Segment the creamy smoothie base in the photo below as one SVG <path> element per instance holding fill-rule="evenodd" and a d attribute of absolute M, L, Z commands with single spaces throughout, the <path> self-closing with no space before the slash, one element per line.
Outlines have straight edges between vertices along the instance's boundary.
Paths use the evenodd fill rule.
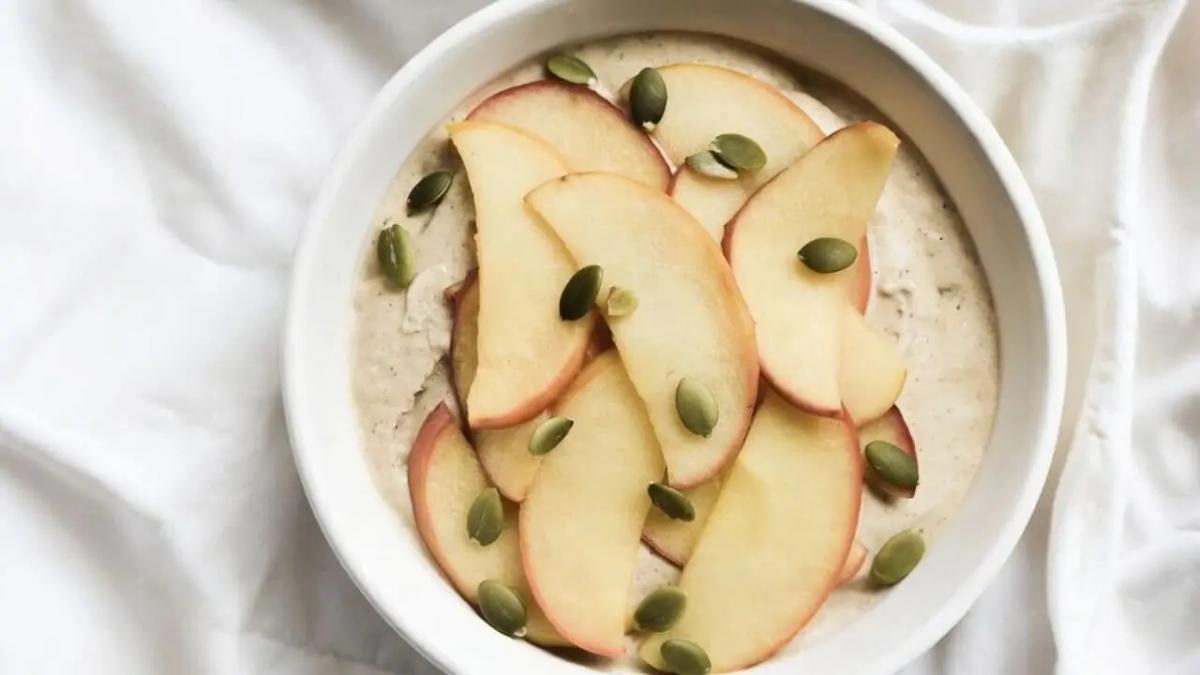
<path fill-rule="evenodd" d="M 917 444 L 922 480 L 914 498 L 886 501 L 864 488 L 857 538 L 873 555 L 890 535 L 906 528 L 919 528 L 931 544 L 961 502 L 986 448 L 993 423 L 998 386 L 998 350 L 995 319 L 988 287 L 961 219 L 916 147 L 903 141 L 869 230 L 873 288 L 867 316 L 869 324 L 895 337 L 909 370 L 899 403 Z M 442 400 L 457 409 L 446 358 L 453 319 L 443 290 L 463 279 L 474 265 L 473 210 L 470 186 L 443 124 L 432 130 L 403 163 L 381 202 L 360 259 L 354 301 L 353 389 L 366 453 L 379 489 L 416 537 L 405 464 L 415 436 L 426 415 Z M 643 67 L 682 63 L 704 63 L 736 69 L 773 85 L 798 104 L 827 133 L 861 119 L 889 122 L 859 97 L 839 85 L 746 44 L 711 35 L 656 33 L 605 39 L 571 51 L 590 65 L 599 79 L 598 91 L 609 98 Z M 797 650 L 853 621 L 887 593 L 869 587 L 863 574 L 830 595 L 818 614 L 781 653 Z M 377 232 L 395 222 L 412 235 L 418 274 L 405 292 L 385 286 L 373 250 Z M 445 198 L 433 211 L 407 216 L 405 202 L 409 190 L 422 176 L 440 169 L 452 169 L 455 178 Z M 524 64 L 488 84 L 455 109 L 446 121 L 462 120 L 485 97 L 514 85 L 545 77 L 541 61 Z M 643 546 L 630 596 L 631 609 L 650 587 L 676 579 L 679 571 Z M 630 638 L 627 660 L 637 661 Z"/>

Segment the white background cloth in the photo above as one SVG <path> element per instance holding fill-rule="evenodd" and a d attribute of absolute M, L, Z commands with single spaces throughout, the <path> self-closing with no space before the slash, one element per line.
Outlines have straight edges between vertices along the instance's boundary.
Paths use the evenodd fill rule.
<path fill-rule="evenodd" d="M 5 0 L 0 15 L 0 673 L 225 673 L 434 672 L 368 606 L 334 560 L 304 500 L 290 459 L 279 395 L 278 344 L 290 257 L 308 206 L 327 165 L 377 89 L 413 53 L 483 0 L 175 1 Z M 1200 264 L 1200 3 L 1177 0 L 866 0 L 861 3 L 921 45 L 966 88 L 997 124 L 1037 195 L 1056 247 L 1068 304 L 1072 351 L 1070 401 L 1054 479 L 1015 555 L 960 625 L 906 673 L 1200 673 L 1200 370 Z"/>

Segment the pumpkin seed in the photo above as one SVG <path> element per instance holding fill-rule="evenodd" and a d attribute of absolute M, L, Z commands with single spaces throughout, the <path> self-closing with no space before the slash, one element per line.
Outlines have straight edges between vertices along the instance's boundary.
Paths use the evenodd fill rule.
<path fill-rule="evenodd" d="M 738 177 L 737 172 L 720 161 L 712 151 L 706 150 L 688 156 L 685 161 L 688 166 L 698 173 L 707 177 L 724 180 L 732 180 Z"/>
<path fill-rule="evenodd" d="M 681 379 L 677 386 L 675 397 L 677 412 L 683 425 L 694 434 L 706 437 L 710 435 L 719 418 L 718 404 L 708 387 L 696 378 L 685 377 Z"/>
<path fill-rule="evenodd" d="M 866 459 L 872 470 L 884 481 L 895 486 L 905 488 L 915 488 L 919 481 L 918 466 L 913 457 L 900 448 L 886 441 L 876 440 L 868 443 L 865 448 Z"/>
<path fill-rule="evenodd" d="M 562 417 L 552 417 L 538 425 L 531 436 L 528 448 L 530 453 L 534 455 L 545 455 L 559 445 L 571 429 L 573 425 L 573 420 Z"/>
<path fill-rule="evenodd" d="M 799 250 L 798 254 L 799 260 L 812 270 L 819 273 L 826 274 L 841 271 L 853 264 L 857 256 L 857 251 L 853 245 L 841 239 L 833 237 L 821 237 L 810 241 Z"/>
<path fill-rule="evenodd" d="M 667 104 L 668 92 L 664 81 L 657 70 L 648 67 L 642 69 L 632 81 L 629 97 L 632 117 L 635 122 L 648 130 L 652 130 L 657 123 L 662 119 Z"/>
<path fill-rule="evenodd" d="M 548 58 L 545 65 L 548 72 L 553 76 L 565 82 L 581 85 L 589 85 L 597 79 L 593 70 L 582 60 L 577 57 L 566 54 L 555 54 Z"/>
<path fill-rule="evenodd" d="M 605 310 L 608 317 L 621 317 L 632 313 L 637 308 L 638 304 L 637 297 L 631 290 L 615 286 L 610 289 L 605 302 Z"/>
<path fill-rule="evenodd" d="M 565 286 L 560 297 L 559 307 L 560 317 L 564 320 L 572 321 L 577 320 L 585 316 L 594 304 L 599 293 L 603 278 L 603 269 L 597 265 L 589 265 L 578 270 L 570 279 Z"/>
<path fill-rule="evenodd" d="M 447 192 L 452 182 L 452 172 L 443 170 L 432 173 L 424 177 L 414 185 L 407 198 L 406 206 L 408 215 L 412 215 L 428 208 L 440 202 Z"/>
<path fill-rule="evenodd" d="M 649 483 L 647 491 L 652 503 L 661 511 L 670 518 L 689 522 L 695 519 L 695 510 L 687 496 L 675 489 L 659 483 Z"/>
<path fill-rule="evenodd" d="M 752 171 L 762 168 L 767 160 L 766 154 L 756 142 L 748 137 L 740 134 L 723 134 L 716 137 L 709 146 L 711 150 L 721 162 L 730 167 L 739 171 Z"/>
<path fill-rule="evenodd" d="M 660 648 L 660 652 L 669 672 L 679 675 L 705 675 L 711 671 L 711 662 L 703 649 L 693 642 L 681 639 L 671 639 L 664 641 Z"/>
<path fill-rule="evenodd" d="M 526 632 L 527 612 L 521 597 L 511 588 L 497 580 L 485 580 L 479 584 L 477 590 L 479 606 L 484 619 L 495 629 L 505 635 L 512 637 L 522 637 Z"/>
<path fill-rule="evenodd" d="M 381 231 L 378 237 L 376 250 L 378 260 L 384 275 L 392 284 L 401 289 L 406 288 L 411 283 L 415 273 L 415 254 L 408 233 L 396 223 Z"/>
<path fill-rule="evenodd" d="M 925 551 L 925 544 L 919 532 L 915 530 L 905 530 L 891 537 L 881 548 L 873 561 L 871 569 L 871 578 L 878 583 L 887 586 L 894 585 L 908 576 L 922 558 Z"/>
<path fill-rule="evenodd" d="M 640 631 L 661 632 L 668 630 L 676 624 L 686 608 L 687 599 L 685 593 L 676 587 L 672 586 L 661 586 L 650 593 L 640 602 L 634 614 L 635 624 Z"/>
<path fill-rule="evenodd" d="M 467 530 L 469 538 L 482 546 L 486 546 L 494 542 L 499 536 L 503 527 L 503 507 L 498 490 L 494 487 L 490 487 L 481 492 L 476 498 L 469 509 L 467 519 Z"/>

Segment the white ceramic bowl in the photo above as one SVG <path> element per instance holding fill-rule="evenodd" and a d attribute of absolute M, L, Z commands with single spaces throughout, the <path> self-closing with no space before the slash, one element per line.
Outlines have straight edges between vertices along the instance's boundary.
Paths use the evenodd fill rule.
<path fill-rule="evenodd" d="M 812 0 L 500 0 L 452 27 L 404 66 L 382 90 L 335 165 L 316 200 L 295 263 L 284 345 L 284 392 L 295 461 L 317 519 L 346 570 L 379 611 L 410 643 L 443 669 L 455 673 L 556 673 L 588 670 L 525 643 L 504 638 L 482 622 L 437 571 L 414 532 L 403 524 L 376 491 L 360 442 L 350 385 L 351 303 L 355 266 L 377 205 L 395 171 L 420 138 L 470 93 L 511 67 L 555 47 L 619 33 L 666 29 L 714 32 L 753 42 L 847 84 L 887 115 L 920 148 L 962 213 L 990 283 L 999 323 L 1001 363 L 999 406 L 991 443 L 964 503 L 916 571 L 866 615 L 801 653 L 769 659 L 754 672 L 856 673 L 893 671 L 930 646 L 960 618 L 1007 558 L 1028 520 L 1046 477 L 1058 428 L 1064 383 L 1065 332 L 1059 284 L 1048 240 L 1033 199 L 1005 145 L 983 115 L 947 75 L 905 38 L 850 4 Z"/>

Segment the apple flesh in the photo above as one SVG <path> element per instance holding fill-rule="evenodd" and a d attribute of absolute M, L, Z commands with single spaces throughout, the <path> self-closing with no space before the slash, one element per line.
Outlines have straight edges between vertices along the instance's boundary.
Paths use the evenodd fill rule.
<path fill-rule="evenodd" d="M 757 190 L 781 171 L 790 166 L 826 136 L 802 109 L 775 87 L 746 74 L 724 67 L 700 64 L 675 64 L 658 68 L 669 90 L 671 103 L 654 132 L 656 138 L 678 168 L 672 179 L 669 191 L 673 198 L 694 216 L 715 239 L 722 240 L 727 223 Z M 703 150 L 716 135 L 730 132 L 743 134 L 755 140 L 767 155 L 767 164 L 757 171 L 744 173 L 735 180 L 720 180 L 701 175 L 682 162 L 688 155 Z M 871 286 L 868 243 L 865 235 L 859 243 L 859 257 L 854 266 L 858 285 L 852 293 L 852 301 L 860 312 L 865 312 Z"/>
<path fill-rule="evenodd" d="M 859 428 L 859 436 L 864 450 L 867 443 L 878 440 L 887 442 L 897 447 L 913 458 L 914 462 L 919 462 L 916 446 L 908 424 L 898 407 L 893 406 L 881 417 Z M 901 498 L 914 498 L 916 488 L 905 488 L 892 485 L 880 479 L 868 465 L 866 471 L 866 478 L 872 488 L 891 496 Z"/>
<path fill-rule="evenodd" d="M 797 259 L 798 249 L 818 237 L 834 237 L 851 242 L 861 242 L 885 182 L 899 141 L 888 128 L 870 121 L 843 128 L 825 139 L 758 191 L 731 221 L 725 235 L 725 248 L 732 270 L 756 324 L 758 352 L 764 377 L 792 404 L 816 414 L 831 416 L 842 415 L 842 399 L 838 380 L 842 337 L 842 313 L 859 280 L 851 269 L 827 275 L 812 271 Z"/>
<path fill-rule="evenodd" d="M 692 521 L 674 520 L 658 509 L 652 508 L 647 517 L 643 531 L 643 541 L 661 556 L 677 566 L 681 567 L 685 565 L 692 553 L 719 493 L 722 479 L 718 476 L 682 492 L 690 501 L 696 514 Z"/>
<path fill-rule="evenodd" d="M 541 457 L 528 452 L 529 439 L 539 424 L 549 417 L 543 411 L 529 421 L 501 429 L 482 429 L 473 431 L 472 437 L 478 459 L 486 475 L 504 497 L 515 502 L 523 501 L 541 462 Z M 454 317 L 450 356 L 453 382 L 462 407 L 466 409 L 465 392 L 469 391 L 476 371 L 476 350 L 478 329 L 479 287 L 476 277 L 472 275 L 454 295 Z"/>
<path fill-rule="evenodd" d="M 588 365 L 555 408 L 556 415 L 574 420 L 570 432 L 544 459 L 525 501 L 520 506 L 520 540 L 524 570 L 535 599 L 557 631 L 574 645 L 593 653 L 608 656 L 622 655 L 627 612 L 626 601 L 638 553 L 640 536 L 650 503 L 645 486 L 661 477 L 664 467 L 658 443 L 641 402 L 616 353 L 610 350 Z"/>
<path fill-rule="evenodd" d="M 572 172 L 605 171 L 625 176 L 659 191 L 665 191 L 671 179 L 670 169 L 655 144 L 630 122 L 626 114 L 595 92 L 585 87 L 554 80 L 542 80 L 506 89 L 486 99 L 469 114 L 469 120 L 502 123 L 516 127 L 542 140 L 559 154 Z"/>
<path fill-rule="evenodd" d="M 477 588 L 482 581 L 493 579 L 508 585 L 521 595 L 527 610 L 527 640 L 552 647 L 568 644 L 554 629 L 534 602 L 522 571 L 516 509 L 510 504 L 505 504 L 505 524 L 499 538 L 486 547 L 469 540 L 466 527 L 468 510 L 475 499 L 489 485 L 471 447 L 446 405 L 442 403 L 429 414 L 419 432 L 408 460 L 408 484 L 418 533 L 439 568 L 468 602 L 478 604 Z"/>
<path fill-rule="evenodd" d="M 603 267 L 605 284 L 630 289 L 639 302 L 635 312 L 609 321 L 613 339 L 633 383 L 644 402 L 664 455 L 670 485 L 682 489 L 696 486 L 714 476 L 736 453 L 749 426 L 758 385 L 758 358 L 755 350 L 754 325 L 716 244 L 685 210 L 664 194 L 612 173 L 573 174 L 548 182 L 530 193 L 526 200 L 560 238 L 580 267 L 595 264 Z M 703 383 L 716 400 L 720 418 L 708 437 L 693 433 L 683 426 L 675 402 L 675 389 L 685 376 Z"/>
<path fill-rule="evenodd" d="M 770 391 L 765 397 L 693 553 L 677 585 L 688 596 L 687 610 L 671 630 L 649 636 L 640 647 L 640 657 L 654 668 L 664 669 L 660 648 L 665 639 L 688 639 L 707 651 L 714 673 L 746 668 L 770 656 L 792 638 L 815 614 L 839 581 L 857 526 L 861 498 L 863 463 L 854 429 L 843 420 L 814 416 L 798 410 Z"/>
<path fill-rule="evenodd" d="M 653 129 L 653 136 L 673 164 L 682 165 L 687 156 L 705 149 L 716 136 L 727 133 L 743 134 L 753 139 L 767 152 L 767 165 L 757 172 L 766 172 L 768 178 L 789 165 L 825 136 L 820 129 L 804 111 L 775 87 L 744 73 L 719 66 L 693 63 L 681 63 L 657 67 L 669 93 L 669 103 L 662 118 Z"/>
<path fill-rule="evenodd" d="M 533 187 L 568 172 L 564 161 L 542 141 L 514 127 L 489 122 L 469 121 L 450 125 L 450 136 L 467 170 L 474 198 L 477 232 L 476 237 L 480 292 L 476 372 L 467 395 L 467 418 L 472 429 L 505 428 L 532 419 L 562 393 L 582 365 L 594 318 L 592 313 L 577 321 L 561 321 L 557 309 L 561 290 L 577 268 L 559 241 L 541 224 L 522 200 Z"/>
<path fill-rule="evenodd" d="M 823 138 L 824 134 L 804 111 L 775 87 L 746 74 L 720 66 L 686 63 L 657 68 L 669 92 L 669 103 L 662 119 L 653 130 L 654 137 L 678 169 L 671 186 L 671 195 L 693 215 L 715 239 L 720 240 L 727 222 L 756 190 L 795 161 Z M 767 164 L 756 171 L 742 172 L 736 180 L 714 179 L 695 172 L 683 162 L 687 156 L 706 149 L 715 136 L 726 133 L 739 133 L 755 140 L 766 154 Z"/>
<path fill-rule="evenodd" d="M 838 374 L 838 384 L 845 410 L 855 426 L 861 426 L 884 415 L 898 399 L 906 379 L 907 368 L 897 349 L 894 340 L 870 326 L 854 308 L 845 306 L 842 317 L 841 355 Z"/>

